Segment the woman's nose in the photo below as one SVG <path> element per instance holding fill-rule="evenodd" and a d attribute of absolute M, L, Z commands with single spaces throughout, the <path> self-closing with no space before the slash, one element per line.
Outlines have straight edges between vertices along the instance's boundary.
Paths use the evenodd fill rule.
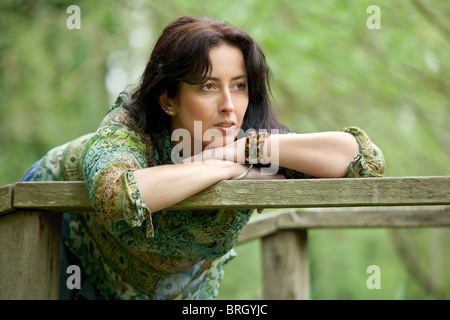
<path fill-rule="evenodd" d="M 227 113 L 234 111 L 235 107 L 234 107 L 230 91 L 229 90 L 225 90 L 223 94 L 219 107 L 220 112 Z"/>

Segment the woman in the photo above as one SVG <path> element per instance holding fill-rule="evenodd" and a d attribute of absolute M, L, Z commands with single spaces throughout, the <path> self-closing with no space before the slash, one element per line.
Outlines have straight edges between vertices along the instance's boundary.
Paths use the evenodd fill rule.
<path fill-rule="evenodd" d="M 347 128 L 340 132 L 294 134 L 277 120 L 272 111 L 269 96 L 269 71 L 263 53 L 255 41 L 245 32 L 232 26 L 205 18 L 181 17 L 165 28 L 153 50 L 139 86 L 135 92 L 121 94 L 94 134 L 87 135 L 52 150 L 27 173 L 25 180 L 85 180 L 96 214 L 75 214 L 64 218 L 71 223 L 62 254 L 61 298 L 153 299 L 210 299 L 216 297 L 223 274 L 223 266 L 235 255 L 233 249 L 245 225 L 251 217 L 251 210 L 171 211 L 166 208 L 222 180 L 232 179 L 382 176 L 384 171 L 383 154 L 359 128 Z M 66 288 L 66 266 L 74 263 L 84 270 L 81 289 L 71 291 Z M 176 146 L 174 140 L 181 140 Z"/>

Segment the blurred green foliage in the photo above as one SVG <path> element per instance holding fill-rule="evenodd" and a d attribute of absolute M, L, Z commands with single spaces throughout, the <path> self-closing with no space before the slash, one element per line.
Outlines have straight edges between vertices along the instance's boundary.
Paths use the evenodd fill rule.
<path fill-rule="evenodd" d="M 94 131 L 118 93 L 126 87 L 136 85 L 154 42 L 165 25 L 181 15 L 209 16 L 226 21 L 249 32 L 261 44 L 273 73 L 273 92 L 276 109 L 282 121 L 298 133 L 335 130 L 351 125 L 362 127 L 384 152 L 387 160 L 387 176 L 450 175 L 450 88 L 449 77 L 450 29 L 448 25 L 450 2 L 444 0 L 362 1 L 334 1 L 248 0 L 216 1 L 180 0 L 150 1 L 139 0 L 97 1 L 41 0 L 3 0 L 0 5 L 0 90 L 2 102 L 0 106 L 0 185 L 16 182 L 28 168 L 51 148 L 88 132 Z M 447 229 L 396 230 L 374 229 L 343 230 L 313 230 L 309 232 L 312 284 L 312 299 L 449 299 L 449 234 Z M 228 265 L 219 299 L 260 299 L 261 295 L 260 245 L 257 240 L 237 248 L 238 257 Z M 367 277 L 366 267 L 373 264 L 379 265 L 382 273 L 382 290 L 369 290 L 365 285 Z M 74 3 L 81 8 L 81 29 L 68 29 L 65 22 L 72 15 L 65 10 Z M 367 29 L 366 22 L 372 13 L 367 13 L 367 7 L 376 4 L 381 10 L 381 29 Z"/>

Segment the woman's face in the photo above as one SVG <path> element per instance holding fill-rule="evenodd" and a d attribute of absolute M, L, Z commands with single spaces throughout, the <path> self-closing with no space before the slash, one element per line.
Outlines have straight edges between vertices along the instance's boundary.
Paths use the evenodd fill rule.
<path fill-rule="evenodd" d="M 225 44 L 214 47 L 209 52 L 212 68 L 211 74 L 203 84 L 194 85 L 182 82 L 180 88 L 178 96 L 173 99 L 167 99 L 170 110 L 174 112 L 172 116 L 171 125 L 172 131 L 178 129 L 185 129 L 191 134 L 192 147 L 196 139 L 198 146 L 201 141 L 202 150 L 208 145 L 216 147 L 223 146 L 235 140 L 242 125 L 243 120 L 249 101 L 247 75 L 243 54 L 237 47 Z M 215 136 L 215 139 L 211 139 L 211 135 Z"/>

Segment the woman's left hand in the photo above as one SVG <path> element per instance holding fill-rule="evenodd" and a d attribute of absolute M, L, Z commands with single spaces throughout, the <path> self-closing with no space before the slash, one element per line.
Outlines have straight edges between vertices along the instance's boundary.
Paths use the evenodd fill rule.
<path fill-rule="evenodd" d="M 207 148 L 202 152 L 198 154 L 183 160 L 183 163 L 190 163 L 198 161 L 198 162 L 209 159 L 214 159 L 222 161 L 225 160 L 233 162 L 245 163 L 245 137 L 235 141 L 234 142 L 222 147 L 212 148 Z M 260 168 L 255 167 L 251 169 L 251 170 L 243 180 L 270 179 L 286 179 L 282 174 L 272 174 L 262 173 Z M 263 212 L 264 208 L 260 208 L 256 209 L 259 215 Z"/>
<path fill-rule="evenodd" d="M 205 160 L 212 159 L 235 162 L 245 164 L 245 138 L 242 138 L 222 147 L 206 147 L 204 151 L 191 157 L 184 159 L 182 163 L 186 163 L 199 162 Z"/>

